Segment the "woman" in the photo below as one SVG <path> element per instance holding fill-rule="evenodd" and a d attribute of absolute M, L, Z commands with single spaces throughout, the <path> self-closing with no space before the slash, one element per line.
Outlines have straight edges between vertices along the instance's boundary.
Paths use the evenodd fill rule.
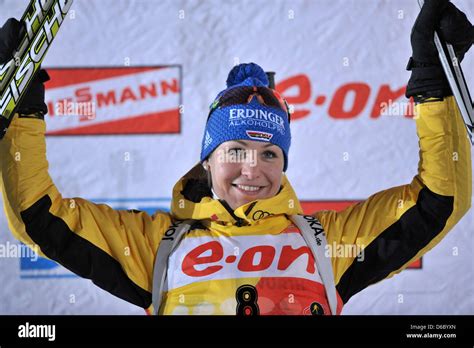
<path fill-rule="evenodd" d="M 38 246 L 42 254 L 120 298 L 160 314 L 339 314 L 351 296 L 370 285 L 398 273 L 437 244 L 468 210 L 471 204 L 471 153 L 464 126 L 441 67 L 432 41 L 434 28 L 440 25 L 442 34 L 451 39 L 460 60 L 472 44 L 473 30 L 467 18 L 448 1 L 426 1 L 412 32 L 413 55 L 408 68 L 413 71 L 405 94 L 416 99 L 417 128 L 420 141 L 420 161 L 418 173 L 410 184 L 382 191 L 342 212 L 322 211 L 312 214 L 311 226 L 320 243 L 324 243 L 322 228 L 329 245 L 356 246 L 360 253 L 341 256 L 329 255 L 332 280 L 324 279 L 324 260 L 320 260 L 303 235 L 303 229 L 292 219 L 303 211 L 294 192 L 284 173 L 289 165 L 290 117 L 286 104 L 268 85 L 268 80 L 262 69 L 254 64 L 241 64 L 230 71 L 226 89 L 218 95 L 210 110 L 202 143 L 201 161 L 175 184 L 170 214 L 158 211 L 153 216 L 137 211 L 119 211 L 78 198 L 63 198 L 49 176 L 44 137 L 44 74 L 37 78 L 0 145 L 0 163 L 5 210 L 11 232 L 25 244 Z M 18 42 L 19 23 L 10 19 L 0 32 L 0 61 L 7 60 Z M 181 239 L 176 236 L 183 226 L 190 230 Z M 168 252 L 161 247 L 169 244 Z"/>

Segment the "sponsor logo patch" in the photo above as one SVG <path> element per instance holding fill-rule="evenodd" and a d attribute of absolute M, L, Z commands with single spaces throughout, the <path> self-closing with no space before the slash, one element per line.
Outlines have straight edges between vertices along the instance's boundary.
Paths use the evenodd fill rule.
<path fill-rule="evenodd" d="M 181 88 L 180 90 L 181 70 L 179 66 L 149 66 L 151 67 L 85 68 L 47 69 L 51 79 L 46 85 L 46 101 L 49 111 L 46 116 L 48 125 L 47 135 L 84 135 L 180 133 L 181 129 L 180 122 Z"/>
<path fill-rule="evenodd" d="M 223 279 L 232 279 L 258 277 L 289 277 L 305 279 L 321 283 L 312 253 L 300 233 L 282 233 L 274 235 L 272 234 L 264 235 L 234 236 L 223 238 L 216 238 L 209 236 L 199 236 L 187 235 L 181 242 L 178 249 L 170 255 L 168 273 L 168 285 L 170 290 L 196 282 Z"/>
<path fill-rule="evenodd" d="M 272 139 L 273 135 L 273 134 L 265 132 L 259 131 L 257 131 L 247 130 L 246 133 L 249 138 L 259 140 L 269 141 Z"/>

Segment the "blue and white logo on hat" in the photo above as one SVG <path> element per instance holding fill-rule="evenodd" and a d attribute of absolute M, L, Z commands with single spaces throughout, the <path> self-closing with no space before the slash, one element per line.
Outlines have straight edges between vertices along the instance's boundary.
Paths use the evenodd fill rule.
<path fill-rule="evenodd" d="M 212 139 L 213 140 L 208 131 L 206 131 L 205 135 L 204 144 L 204 148 L 206 148 L 212 143 Z"/>

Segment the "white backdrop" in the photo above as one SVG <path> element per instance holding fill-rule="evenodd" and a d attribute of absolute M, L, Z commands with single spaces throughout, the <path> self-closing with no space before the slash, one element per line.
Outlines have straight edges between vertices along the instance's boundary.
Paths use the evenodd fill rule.
<path fill-rule="evenodd" d="M 414 121 L 400 114 L 372 118 L 370 114 L 381 86 L 388 85 L 393 91 L 402 88 L 410 77 L 405 67 L 411 52 L 409 34 L 419 9 L 416 0 L 384 1 L 369 0 L 259 1 L 226 1 L 76 0 L 44 63 L 45 67 L 106 67 L 180 65 L 182 74 L 181 97 L 182 106 L 181 133 L 174 134 L 47 137 L 47 149 L 51 175 L 64 197 L 81 197 L 120 208 L 137 207 L 152 211 L 157 208 L 168 208 L 173 185 L 199 158 L 200 144 L 209 105 L 219 91 L 224 88 L 228 71 L 238 62 L 256 62 L 266 70 L 276 71 L 277 82 L 302 74 L 310 81 L 310 99 L 294 104 L 296 109 L 308 109 L 310 114 L 292 122 L 293 139 L 287 174 L 300 199 L 309 201 L 359 200 L 386 188 L 409 183 L 417 171 L 418 147 Z M 423 269 L 411 269 L 371 287 L 351 298 L 342 314 L 474 314 L 474 214 L 471 210 L 437 247 L 423 257 Z M 114 297 L 94 286 L 90 281 L 73 277 L 61 267 L 33 269 L 16 257 L 1 257 L 0 262 L 0 314 L 144 314 L 143 310 Z M 348 83 L 367 84 L 370 92 L 366 104 L 351 119 L 335 119 L 328 106 L 335 101 L 335 93 Z M 20 18 L 29 1 L 0 0 L 0 24 L 10 17 Z M 474 92 L 474 52 L 473 48 L 461 65 Z M 17 243 L 9 233 L 4 213 L 0 212 L 0 244 Z M 474 1 L 456 0 L 455 4 L 474 22 Z M 343 110 L 351 109 L 353 95 L 348 94 Z M 327 97 L 323 105 L 316 105 L 314 101 L 320 95 Z M 285 91 L 285 96 L 294 96 L 299 91 L 292 89 Z M 53 128 L 55 120 L 46 118 Z"/>

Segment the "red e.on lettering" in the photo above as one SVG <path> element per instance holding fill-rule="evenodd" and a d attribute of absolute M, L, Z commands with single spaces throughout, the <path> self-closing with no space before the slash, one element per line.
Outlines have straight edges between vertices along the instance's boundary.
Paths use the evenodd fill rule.
<path fill-rule="evenodd" d="M 370 93 L 370 86 L 365 83 L 347 83 L 340 87 L 335 93 L 332 101 L 329 108 L 328 113 L 332 118 L 339 119 L 346 119 L 353 118 L 359 115 L 365 107 L 367 103 Z M 344 106 L 346 98 L 348 94 L 353 94 L 354 98 L 353 102 L 349 109 L 345 111 Z"/>
<path fill-rule="evenodd" d="M 182 269 L 183 273 L 189 276 L 194 277 L 200 277 L 209 275 L 214 273 L 218 271 L 224 267 L 219 265 L 210 266 L 202 270 L 198 270 L 194 267 L 197 265 L 201 265 L 209 263 L 217 262 L 221 260 L 223 256 L 223 248 L 221 244 L 217 241 L 212 241 L 207 243 L 200 245 L 189 252 L 184 258 L 182 264 Z M 210 256 L 200 256 L 208 251 L 212 252 Z"/>
<path fill-rule="evenodd" d="M 260 271 L 269 268 L 273 261 L 275 256 L 275 247 L 268 245 L 262 245 L 250 248 L 243 253 L 238 265 L 238 270 L 245 272 Z M 254 260 L 257 253 L 261 253 L 261 257 L 258 264 L 254 264 Z"/>

